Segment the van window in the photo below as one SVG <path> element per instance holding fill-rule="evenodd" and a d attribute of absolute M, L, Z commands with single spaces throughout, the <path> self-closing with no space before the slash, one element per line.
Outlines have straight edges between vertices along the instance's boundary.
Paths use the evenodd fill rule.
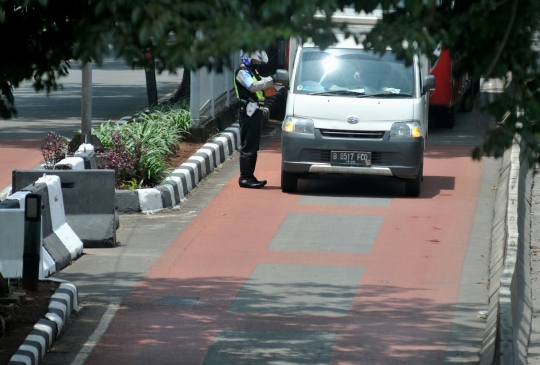
<path fill-rule="evenodd" d="M 295 93 L 307 94 L 318 92 L 340 90 L 349 90 L 368 95 L 385 93 L 407 95 L 412 95 L 414 88 L 413 66 L 406 66 L 404 61 L 396 60 L 395 55 L 388 51 L 382 56 L 375 55 L 373 52 L 359 49 L 351 49 L 329 48 L 323 51 L 317 48 L 303 48 L 300 57 L 300 63 L 296 75 L 294 86 Z"/>

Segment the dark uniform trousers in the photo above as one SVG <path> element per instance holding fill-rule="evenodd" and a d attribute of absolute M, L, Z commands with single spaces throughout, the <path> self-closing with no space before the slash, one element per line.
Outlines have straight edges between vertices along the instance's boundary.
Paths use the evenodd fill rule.
<path fill-rule="evenodd" d="M 254 172 L 257 158 L 257 153 L 260 146 L 260 142 L 264 120 L 264 113 L 258 108 L 251 117 L 241 110 L 239 113 L 239 121 L 241 132 L 240 164 L 241 168 L 240 172 L 242 177 L 252 177 Z"/>

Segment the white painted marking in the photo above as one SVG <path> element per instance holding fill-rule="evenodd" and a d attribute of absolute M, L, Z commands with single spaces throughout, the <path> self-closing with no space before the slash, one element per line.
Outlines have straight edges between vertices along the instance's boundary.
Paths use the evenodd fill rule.
<path fill-rule="evenodd" d="M 200 181 L 199 176 L 198 170 L 198 166 L 196 163 L 186 162 L 181 165 L 180 168 L 184 167 L 190 167 L 193 169 L 193 173 L 195 178 L 195 185 L 198 185 L 199 181 Z"/>
<path fill-rule="evenodd" d="M 216 167 L 220 165 L 221 164 L 221 160 L 220 147 L 218 144 L 214 143 L 207 143 L 202 147 L 210 148 L 214 150 L 216 154 L 216 158 L 215 165 Z"/>
<path fill-rule="evenodd" d="M 210 171 L 207 173 L 209 173 L 214 170 L 215 164 L 212 152 L 207 149 L 203 149 L 201 148 L 196 152 L 206 154 L 208 158 L 210 163 Z"/>
<path fill-rule="evenodd" d="M 19 348 L 19 350 L 31 352 L 34 356 L 34 363 L 38 364 L 40 359 L 38 350 L 37 348 L 33 346 L 27 345 L 23 343 Z"/>
<path fill-rule="evenodd" d="M 240 130 L 238 126 L 238 128 L 233 128 L 233 126 L 229 127 L 230 128 L 225 129 L 225 131 L 232 132 L 236 135 L 236 148 L 239 149 L 241 148 L 240 134 Z"/>
<path fill-rule="evenodd" d="M 42 336 L 34 335 L 33 336 L 32 334 L 27 336 L 26 340 L 40 343 L 41 347 L 41 355 L 40 359 L 42 359 L 45 355 L 47 350 L 46 345 L 46 341 Z"/>
<path fill-rule="evenodd" d="M 120 306 L 119 304 L 111 303 L 108 307 L 101 319 L 97 327 L 82 347 L 76 357 L 70 365 L 83 365 L 95 346 L 106 331 L 112 320 L 115 314 Z"/>
<path fill-rule="evenodd" d="M 58 332 L 59 334 L 63 326 L 63 322 L 62 318 L 55 313 L 50 312 L 45 315 L 45 318 L 56 323 L 57 324 Z"/>
<path fill-rule="evenodd" d="M 15 354 L 11 357 L 10 362 L 21 362 L 27 365 L 32 365 L 32 361 L 31 360 L 28 356 L 24 356 Z"/>
<path fill-rule="evenodd" d="M 51 297 L 51 299 L 61 299 L 66 301 L 67 302 L 67 306 L 66 313 L 68 316 L 72 311 L 71 304 L 72 306 L 70 295 L 65 293 L 54 293 Z"/>
<path fill-rule="evenodd" d="M 71 259 L 74 260 L 82 254 L 83 248 L 83 243 L 73 230 L 65 220 L 64 223 L 55 229 L 54 228 L 54 233 L 60 240 L 64 245 L 71 255 Z"/>
<path fill-rule="evenodd" d="M 191 175 L 191 171 L 187 169 L 183 168 L 179 168 L 175 170 L 172 172 L 178 174 L 182 174 L 184 175 L 186 179 L 187 191 L 190 192 L 191 192 L 193 188 L 192 186 Z"/>
<path fill-rule="evenodd" d="M 229 151 L 229 140 L 227 137 L 223 136 L 219 136 L 214 139 L 216 141 L 220 141 L 222 142 L 224 147 L 225 157 L 226 158 L 231 155 L 231 151 Z"/>
<path fill-rule="evenodd" d="M 206 176 L 207 176 L 206 165 L 206 160 L 201 156 L 191 156 L 190 159 L 198 160 L 201 164 L 201 168 L 202 174 L 201 179 Z"/>
<path fill-rule="evenodd" d="M 47 334 L 49 337 L 49 342 L 51 345 L 53 338 L 53 330 L 52 328 L 48 326 L 43 324 L 38 323 L 34 325 L 34 329 L 35 329 L 42 332 Z"/>
<path fill-rule="evenodd" d="M 180 177 L 174 176 L 170 176 L 165 179 L 166 182 L 170 180 L 170 181 L 174 181 L 176 184 L 180 199 L 184 198 L 183 183 Z"/>

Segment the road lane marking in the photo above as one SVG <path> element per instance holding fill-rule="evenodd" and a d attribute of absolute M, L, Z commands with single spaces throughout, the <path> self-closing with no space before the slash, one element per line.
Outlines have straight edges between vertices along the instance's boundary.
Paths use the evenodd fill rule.
<path fill-rule="evenodd" d="M 103 315 L 97 327 L 82 347 L 77 356 L 70 365 L 83 365 L 90 354 L 100 339 L 106 331 L 120 305 L 116 303 L 111 303 Z"/>

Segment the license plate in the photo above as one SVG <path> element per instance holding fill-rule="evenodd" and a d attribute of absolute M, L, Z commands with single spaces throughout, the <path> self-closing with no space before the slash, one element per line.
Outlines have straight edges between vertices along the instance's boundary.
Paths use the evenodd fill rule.
<path fill-rule="evenodd" d="M 331 164 L 334 165 L 362 166 L 371 166 L 371 152 L 347 151 L 331 151 Z"/>

